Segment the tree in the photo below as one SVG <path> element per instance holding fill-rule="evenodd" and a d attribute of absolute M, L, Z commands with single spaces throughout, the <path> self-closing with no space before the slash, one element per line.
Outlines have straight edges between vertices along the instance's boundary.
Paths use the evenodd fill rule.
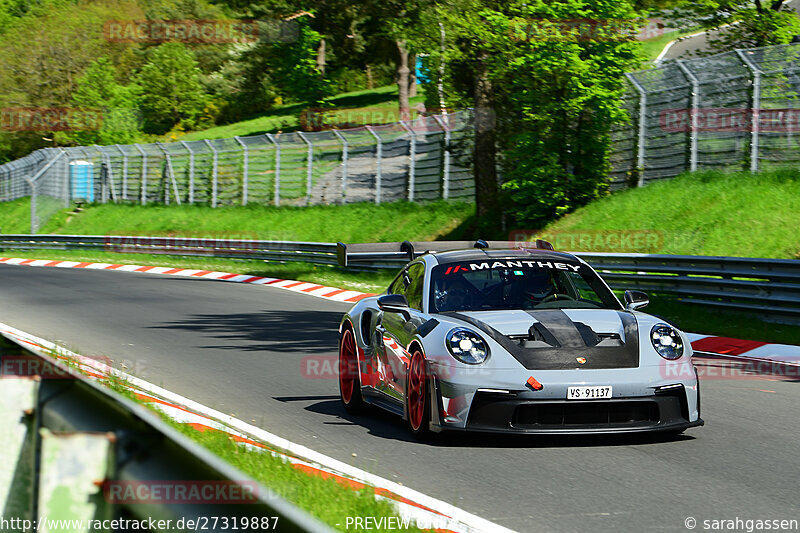
<path fill-rule="evenodd" d="M 208 98 L 200 81 L 201 72 L 191 50 L 181 43 L 166 43 L 152 49 L 148 55 L 148 60 L 137 76 L 136 81 L 142 90 L 142 108 L 146 131 L 153 133 L 163 133 L 179 125 L 190 130 L 202 114 L 208 102 Z"/>
<path fill-rule="evenodd" d="M 738 48 L 747 48 L 790 43 L 796 36 L 800 35 L 800 18 L 795 10 L 787 5 L 786 0 L 755 0 L 751 1 L 733 0 L 706 0 L 699 2 L 684 0 L 671 13 L 670 17 L 677 24 L 684 26 L 700 26 L 718 28 L 718 32 L 709 32 L 709 49 L 699 52 L 699 54 L 711 54 L 728 51 Z"/>
<path fill-rule="evenodd" d="M 92 145 L 129 144 L 137 141 L 141 134 L 138 106 L 141 88 L 134 84 L 127 86 L 122 85 L 116 81 L 117 73 L 115 67 L 107 57 L 102 57 L 92 63 L 78 80 L 76 89 L 72 98 L 74 105 L 90 113 L 98 113 L 100 121 L 96 121 L 97 129 L 70 131 L 57 136 L 62 143 L 70 143 L 78 145 Z"/>
<path fill-rule="evenodd" d="M 586 203 L 606 191 L 610 125 L 625 118 L 618 104 L 624 87 L 623 73 L 638 63 L 638 45 L 631 32 L 619 31 L 620 21 L 636 21 L 636 13 L 627 1 L 599 0 L 589 5 L 580 0 L 567 0 L 560 2 L 463 0 L 456 8 L 449 6 L 438 13 L 447 26 L 448 39 L 446 52 L 448 97 L 452 103 L 474 107 L 476 114 L 473 156 L 478 221 L 497 230 L 500 198 L 495 194 L 497 179 L 494 162 L 499 160 L 504 179 L 503 190 L 510 202 L 511 224 L 535 228 Z M 594 21 L 592 39 L 570 26 L 569 21 Z M 443 58 L 431 57 L 434 65 Z"/>

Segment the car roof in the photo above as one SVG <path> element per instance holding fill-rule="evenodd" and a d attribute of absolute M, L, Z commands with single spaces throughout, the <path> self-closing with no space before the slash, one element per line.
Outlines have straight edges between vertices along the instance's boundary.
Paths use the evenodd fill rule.
<path fill-rule="evenodd" d="M 437 260 L 439 264 L 448 264 L 450 263 L 493 259 L 510 259 L 515 260 L 536 258 L 535 259 L 543 259 L 567 261 L 579 261 L 573 254 L 542 249 L 467 249 L 465 250 L 460 250 L 441 252 L 432 252 L 431 255 Z"/>

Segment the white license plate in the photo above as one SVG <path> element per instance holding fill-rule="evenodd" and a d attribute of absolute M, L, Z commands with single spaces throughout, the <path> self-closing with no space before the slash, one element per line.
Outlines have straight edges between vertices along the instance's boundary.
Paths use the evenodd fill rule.
<path fill-rule="evenodd" d="M 567 400 L 582 400 L 607 399 L 612 397 L 612 386 L 572 386 L 568 387 L 567 396 Z"/>

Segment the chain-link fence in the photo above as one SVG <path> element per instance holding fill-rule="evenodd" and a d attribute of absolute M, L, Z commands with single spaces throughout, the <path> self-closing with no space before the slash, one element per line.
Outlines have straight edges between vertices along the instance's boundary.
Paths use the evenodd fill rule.
<path fill-rule="evenodd" d="M 612 187 L 619 188 L 674 177 L 685 171 L 711 169 L 734 170 L 757 170 L 797 164 L 800 160 L 800 44 L 738 50 L 707 57 L 663 62 L 656 68 L 626 74 L 630 85 L 622 103 L 631 118 L 630 122 L 616 126 L 612 133 Z"/>
<path fill-rule="evenodd" d="M 468 155 L 471 143 L 472 113 L 465 112 L 427 116 L 410 121 L 340 130 L 270 134 L 224 139 L 162 143 L 41 149 L 22 159 L 0 166 L 0 200 L 6 201 L 31 195 L 31 232 L 36 233 L 56 211 L 76 201 L 104 203 L 108 201 L 147 204 L 205 204 L 213 207 L 250 204 L 291 205 L 332 204 L 371 201 L 378 203 L 402 200 L 425 201 L 443 198 L 470 201 L 474 198 L 474 183 Z"/>

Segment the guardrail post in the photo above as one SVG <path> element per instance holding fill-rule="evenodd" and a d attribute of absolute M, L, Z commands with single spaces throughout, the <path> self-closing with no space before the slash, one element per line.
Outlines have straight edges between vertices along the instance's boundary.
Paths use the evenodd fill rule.
<path fill-rule="evenodd" d="M 181 141 L 181 143 L 188 152 L 189 154 L 189 173 L 188 196 L 188 201 L 190 205 L 194 203 L 194 173 L 195 162 L 194 153 L 190 146 L 185 141 Z"/>
<path fill-rule="evenodd" d="M 274 191 L 274 205 L 279 208 L 280 205 L 280 175 L 281 153 L 281 149 L 280 144 L 272 134 L 265 134 L 266 138 L 275 146 L 276 154 L 275 152 Z"/>
<path fill-rule="evenodd" d="M 80 432 L 56 435 L 46 429 L 41 429 L 41 452 L 39 469 L 37 518 L 52 520 L 73 520 L 84 523 L 84 528 L 72 530 L 90 532 L 93 528 L 88 527 L 88 520 L 107 520 L 112 518 L 111 506 L 97 496 L 103 489 L 96 484 L 113 476 L 113 449 L 116 438 L 113 434 L 96 434 Z M 67 464 L 71 465 L 68 470 L 63 467 Z M 44 531 L 55 531 L 49 529 L 45 526 Z"/>
<path fill-rule="evenodd" d="M 306 205 L 311 205 L 312 183 L 313 161 L 313 142 L 303 134 L 303 132 L 298 131 L 297 134 L 307 145 L 307 163 L 306 190 L 307 196 Z"/>
<path fill-rule="evenodd" d="M 0 434 L 0 445 L 6 457 L 10 459 L 0 471 L 0 501 L 4 502 L 4 517 L 31 517 L 34 509 L 34 485 L 35 459 L 37 416 L 36 406 L 38 394 L 39 381 L 30 378 L 0 379 L 0 426 L 3 430 Z"/>
<path fill-rule="evenodd" d="M 368 132 L 375 138 L 377 143 L 376 148 L 376 175 L 375 198 L 375 203 L 380 205 L 381 201 L 382 171 L 382 141 L 379 135 L 369 126 L 365 126 Z"/>
<path fill-rule="evenodd" d="M 342 144 L 342 185 L 341 189 L 342 199 L 342 203 L 346 203 L 347 172 L 348 156 L 348 142 L 338 130 L 334 129 L 330 131 L 332 131 Z"/>
<path fill-rule="evenodd" d="M 742 50 L 736 50 L 737 55 L 751 72 L 753 76 L 753 86 L 751 116 L 751 143 L 750 166 L 750 171 L 754 173 L 758 171 L 759 165 L 760 117 L 761 93 L 761 82 L 762 72 L 746 55 Z"/>
<path fill-rule="evenodd" d="M 626 77 L 636 89 L 639 94 L 639 113 L 638 130 L 637 153 L 638 187 L 644 186 L 646 129 L 647 97 L 645 89 L 635 78 L 631 73 L 625 73 Z"/>
<path fill-rule="evenodd" d="M 406 121 L 400 120 L 399 123 L 410 135 L 409 148 L 409 156 L 408 191 L 407 195 L 409 203 L 414 201 L 415 187 L 415 175 L 416 153 L 416 135 L 412 127 L 408 125 Z"/>
<path fill-rule="evenodd" d="M 685 60 L 677 60 L 677 65 L 691 83 L 692 91 L 690 139 L 690 171 L 693 172 L 697 170 L 698 162 L 698 126 L 699 96 L 700 86 L 697 78 L 685 64 Z"/>
<path fill-rule="evenodd" d="M 144 151 L 139 144 L 132 144 L 138 150 L 141 155 L 142 159 L 141 166 L 141 191 L 140 195 L 141 199 L 141 205 L 146 205 L 147 201 L 147 195 L 146 191 L 147 185 L 147 155 Z"/>
<path fill-rule="evenodd" d="M 208 139 L 206 139 L 205 143 L 213 153 L 212 178 L 212 208 L 217 208 L 218 183 L 218 152 Z"/>
<path fill-rule="evenodd" d="M 444 122 L 441 116 L 434 115 L 433 117 L 442 129 L 445 136 L 444 142 L 443 165 L 443 182 L 442 195 L 443 199 L 449 199 L 450 161 L 451 156 L 450 151 L 451 134 L 450 129 Z"/>
<path fill-rule="evenodd" d="M 248 181 L 249 159 L 249 154 L 247 145 L 241 140 L 239 136 L 235 136 L 234 139 L 239 143 L 242 148 L 243 152 L 243 170 L 242 193 L 242 206 L 247 205 L 248 199 Z"/>

